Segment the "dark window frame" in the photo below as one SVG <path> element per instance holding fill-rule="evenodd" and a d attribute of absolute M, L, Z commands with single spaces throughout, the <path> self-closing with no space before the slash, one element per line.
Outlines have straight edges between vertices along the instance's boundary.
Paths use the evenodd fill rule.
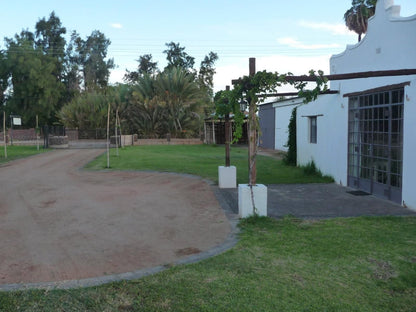
<path fill-rule="evenodd" d="M 317 144 L 317 116 L 309 116 L 309 143 L 313 144 Z"/>

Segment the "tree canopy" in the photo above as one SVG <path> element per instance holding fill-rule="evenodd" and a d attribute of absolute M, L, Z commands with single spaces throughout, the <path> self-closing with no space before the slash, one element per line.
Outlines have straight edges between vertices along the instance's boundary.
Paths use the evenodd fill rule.
<path fill-rule="evenodd" d="M 195 68 L 195 58 L 188 54 L 185 47 L 173 41 L 165 44 L 166 66 L 162 71 L 151 54 L 143 54 L 137 59 L 138 65 L 134 71 L 127 70 L 124 78 L 126 85 L 109 86 L 110 70 L 115 67 L 114 60 L 107 55 L 111 42 L 100 30 L 94 30 L 89 36 L 81 37 L 75 29 L 69 35 L 60 18 L 52 11 L 48 17 L 39 18 L 33 30 L 26 29 L 10 38 L 5 38 L 5 48 L 0 51 L 0 102 L 9 114 L 21 115 L 24 126 L 34 127 L 37 115 L 41 124 L 63 123 L 66 127 L 103 127 L 107 123 L 105 114 L 109 103 L 119 110 L 124 128 L 145 136 L 160 137 L 169 133 L 173 136 L 199 136 L 204 113 L 213 111 L 213 78 L 218 55 L 211 51 L 202 59 L 199 70 Z"/>
<path fill-rule="evenodd" d="M 344 17 L 345 23 L 349 30 L 356 32 L 358 35 L 358 41 L 361 41 L 362 35 L 367 32 L 368 24 L 368 19 L 375 14 L 375 9 L 377 0 L 352 0 L 352 7 L 345 12 Z"/>
<path fill-rule="evenodd" d="M 63 105 L 69 102 L 83 90 L 94 90 L 106 88 L 108 84 L 109 70 L 115 66 L 112 59 L 107 60 L 107 52 L 110 42 L 101 32 L 95 31 L 85 39 L 81 39 L 77 33 L 73 32 L 68 43 L 65 38 L 66 29 L 62 24 L 58 16 L 53 11 L 48 18 L 42 18 L 36 23 L 34 33 L 27 29 L 11 38 L 5 38 L 5 49 L 0 51 L 0 101 L 6 105 L 6 110 L 10 113 L 21 115 L 25 126 L 34 126 L 37 115 L 41 123 L 53 123 L 58 121 L 57 114 Z"/>

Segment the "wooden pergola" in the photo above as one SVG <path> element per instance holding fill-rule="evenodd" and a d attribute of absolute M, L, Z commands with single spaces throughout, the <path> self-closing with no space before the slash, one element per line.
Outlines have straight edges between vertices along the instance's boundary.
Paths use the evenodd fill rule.
<path fill-rule="evenodd" d="M 248 130 L 248 142 L 249 148 L 248 148 L 250 185 L 256 185 L 256 164 L 255 160 L 257 144 L 257 130 L 254 126 L 256 117 L 256 107 L 257 103 L 249 103 Z M 370 71 L 350 73 L 343 74 L 325 75 L 321 77 L 329 81 L 332 80 L 345 80 L 356 79 L 397 76 L 416 75 L 416 69 L 400 69 L 396 70 L 390 70 Z M 289 75 L 284 78 L 289 82 L 317 82 L 317 76 L 309 75 L 293 76 Z M 292 96 L 298 95 L 299 94 L 294 92 L 289 93 L 284 93 L 262 94 L 257 97 L 269 97 Z M 256 67 L 255 58 L 249 58 L 249 76 L 254 76 L 256 72 Z M 338 91 L 327 90 L 326 92 L 322 92 L 322 94 L 326 94 L 337 93 Z M 235 79 L 231 83 L 236 84 L 241 80 Z"/>

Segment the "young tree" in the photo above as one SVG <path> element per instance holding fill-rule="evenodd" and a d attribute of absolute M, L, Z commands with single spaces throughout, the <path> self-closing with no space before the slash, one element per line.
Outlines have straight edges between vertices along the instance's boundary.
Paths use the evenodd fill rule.
<path fill-rule="evenodd" d="M 344 17 L 345 23 L 349 30 L 356 32 L 358 35 L 358 40 L 360 43 L 363 34 L 367 33 L 368 23 L 368 19 L 375 14 L 375 9 L 377 0 L 352 0 L 352 7 L 345 12 Z"/>

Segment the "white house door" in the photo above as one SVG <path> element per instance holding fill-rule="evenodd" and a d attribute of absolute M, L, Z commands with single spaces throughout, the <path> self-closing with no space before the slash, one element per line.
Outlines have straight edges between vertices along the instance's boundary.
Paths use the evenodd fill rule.
<path fill-rule="evenodd" d="M 403 126 L 403 106 L 404 88 L 399 89 L 349 97 L 349 128 L 348 151 L 348 186 L 358 189 L 401 204 L 402 194 Z"/>

